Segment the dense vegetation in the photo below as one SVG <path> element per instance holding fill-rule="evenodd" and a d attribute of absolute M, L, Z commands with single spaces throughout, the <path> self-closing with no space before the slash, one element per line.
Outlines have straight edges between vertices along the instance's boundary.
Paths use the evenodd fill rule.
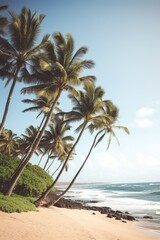
<path fill-rule="evenodd" d="M 42 194 L 43 191 L 51 184 L 53 180 L 51 176 L 42 169 L 36 165 L 32 165 L 30 162 L 26 167 L 19 179 L 18 179 L 14 192 L 19 195 L 31 197 L 37 197 Z M 3 155 L 0 154 L 0 191 L 3 192 L 5 191 L 6 187 L 8 184 L 8 182 L 21 160 L 20 159 L 7 156 Z"/>
<path fill-rule="evenodd" d="M 0 193 L 0 211 L 6 212 L 8 213 L 17 212 L 21 213 L 20 212 L 34 211 L 38 211 L 37 210 L 33 202 L 34 202 L 34 198 L 26 197 L 24 197 L 14 194 L 10 197 L 7 197 Z"/>
<path fill-rule="evenodd" d="M 64 36 L 59 32 L 45 35 L 39 44 L 36 44 L 41 24 L 45 16 L 41 14 L 38 16 L 29 9 L 24 6 L 19 14 L 10 11 L 8 19 L 0 14 L 0 33 L 0 79 L 6 81 L 6 86 L 10 85 L 10 89 L 4 107 L 4 111 L 0 125 L 0 153 L 5 155 L 0 155 L 0 179 L 1 183 L 0 190 L 7 196 L 11 196 L 12 192 L 27 196 L 41 196 L 34 202 L 38 207 L 42 201 L 54 187 L 64 170 L 68 170 L 69 160 L 73 160 L 76 152 L 76 148 L 85 131 L 89 130 L 91 134 L 95 134 L 88 153 L 84 162 L 65 191 L 56 200 L 57 202 L 72 185 L 81 171 L 95 146 L 101 142 L 107 136 L 108 148 L 113 137 L 117 138 L 113 129 L 122 129 L 127 133 L 129 133 L 126 127 L 115 125 L 119 115 L 119 109 L 113 104 L 111 100 L 105 99 L 105 92 L 101 86 L 96 86 L 95 81 L 96 77 L 92 75 L 82 75 L 85 69 L 91 69 L 95 66 L 94 61 L 83 59 L 88 50 L 84 45 L 75 51 L 74 40 L 70 33 Z M 33 111 L 37 111 L 39 114 L 34 116 L 42 119 L 39 126 L 28 126 L 19 137 L 10 129 L 6 129 L 6 121 L 16 85 L 20 82 L 28 85 L 21 89 L 21 94 L 32 94 L 32 99 L 28 98 L 21 101 L 25 104 L 30 104 L 31 106 L 25 109 L 24 112 Z M 37 166 L 32 166 L 29 162 L 32 158 L 34 154 L 40 156 L 40 160 L 47 156 L 47 160 L 44 166 L 44 170 L 48 171 L 55 160 L 60 162 L 59 167 L 54 171 L 59 171 L 54 181 Z M 64 92 L 68 94 L 65 102 L 70 101 L 71 105 L 70 111 L 66 112 L 66 109 L 60 109 L 58 104 L 62 101 L 61 97 Z M 75 135 L 70 130 L 73 122 L 75 122 Z M 1 6 L 0 11 L 6 10 L 7 6 Z M 2 200 L 6 199 L 2 195 Z M 51 202 L 48 206 L 55 203 Z"/>

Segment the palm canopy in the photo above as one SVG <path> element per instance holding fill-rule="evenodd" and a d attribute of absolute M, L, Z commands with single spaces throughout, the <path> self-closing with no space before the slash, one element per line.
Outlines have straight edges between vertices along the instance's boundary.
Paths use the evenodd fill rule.
<path fill-rule="evenodd" d="M 53 102 L 53 101 L 54 100 L 47 97 L 43 96 L 37 96 L 37 98 L 35 99 L 25 99 L 21 101 L 24 103 L 31 104 L 34 106 L 24 109 L 23 112 L 34 111 L 39 111 L 39 115 L 38 113 L 37 117 L 41 115 L 42 113 L 47 114 L 50 110 L 51 106 Z"/>
<path fill-rule="evenodd" d="M 28 151 L 34 140 L 36 135 L 37 135 L 38 129 L 39 128 L 36 128 L 32 125 L 30 125 L 21 136 L 20 141 L 20 145 L 21 155 L 24 156 Z M 36 155 L 38 155 L 38 151 L 36 151 Z"/>
<path fill-rule="evenodd" d="M 104 117 L 109 120 L 111 121 L 112 120 L 112 116 L 106 112 L 103 111 L 104 105 L 105 107 L 105 102 L 103 101 L 103 97 L 105 93 L 103 89 L 100 87 L 96 87 L 94 83 L 92 82 L 85 82 L 83 85 L 83 90 L 75 91 L 71 91 L 73 92 L 69 94 L 69 98 L 70 98 L 73 104 L 73 108 L 71 112 L 63 113 L 66 115 L 66 119 L 69 121 L 78 121 L 83 120 L 83 123 L 75 130 L 77 131 L 81 130 L 84 124 L 88 123 L 92 124 L 92 121 L 98 121 L 98 119 Z"/>
<path fill-rule="evenodd" d="M 5 30 L 4 32 L 6 25 L 7 27 L 8 22 L 7 18 L 0 14 L 0 35 L 4 35 L 5 34 Z M 0 12 L 5 10 L 9 7 L 6 5 L 2 5 L 4 6 L 0 6 Z"/>
<path fill-rule="evenodd" d="M 32 68 L 32 72 L 30 75 L 29 71 L 24 70 L 23 74 L 23 78 L 27 83 L 31 79 L 34 84 L 32 86 L 28 87 L 22 89 L 22 93 L 33 93 L 37 92 L 42 95 L 44 94 L 51 94 L 55 97 L 58 92 L 62 92 L 64 90 L 72 89 L 73 85 L 78 85 L 84 81 L 94 81 L 96 77 L 92 76 L 85 76 L 81 77 L 80 74 L 85 68 L 89 69 L 93 67 L 94 65 L 93 61 L 89 60 L 82 60 L 81 58 L 85 55 L 87 51 L 87 47 L 80 47 L 74 54 L 74 41 L 71 35 L 67 34 L 65 39 L 60 32 L 57 33 L 53 34 L 53 41 L 48 42 L 45 48 L 47 55 L 42 54 L 40 58 L 38 57 L 34 59 L 34 66 L 36 65 L 36 69 L 35 67 Z"/>
<path fill-rule="evenodd" d="M 68 135 L 66 135 L 66 132 L 70 130 L 71 126 L 67 123 L 65 123 L 63 117 L 58 116 L 54 116 L 54 117 L 49 125 L 49 129 L 45 131 L 44 137 L 42 139 L 40 145 L 52 153 L 54 153 L 55 156 L 59 157 L 65 154 L 68 144 L 68 141 L 71 142 L 75 139 L 72 136 Z"/>
<path fill-rule="evenodd" d="M 15 135 L 12 131 L 7 129 L 3 129 L 2 134 L 0 137 L 0 151 L 1 153 L 13 156 L 17 156 L 19 153 L 19 139 L 16 134 Z"/>
<path fill-rule="evenodd" d="M 97 139 L 98 135 L 102 135 L 95 141 L 95 146 L 100 143 L 105 136 L 106 134 L 109 135 L 107 147 L 107 150 L 109 147 L 113 136 L 114 137 L 115 137 L 119 145 L 119 143 L 118 139 L 114 131 L 114 129 L 120 129 L 124 130 L 128 135 L 129 133 L 128 127 L 114 125 L 118 119 L 119 115 L 119 109 L 109 100 L 105 100 L 104 103 L 103 109 L 103 113 L 99 118 L 93 119 L 93 122 L 89 125 L 89 129 L 92 133 L 94 130 L 98 130 L 98 132 L 96 136 Z M 106 114 L 111 116 L 111 118 L 105 117 L 105 113 Z"/>
<path fill-rule="evenodd" d="M 36 41 L 40 29 L 40 25 L 45 16 L 41 14 L 37 17 L 36 18 L 36 13 L 32 13 L 31 10 L 24 7 L 19 15 L 15 13 L 9 11 L 11 19 L 9 21 L 8 26 L 8 30 L 9 34 L 7 39 L 0 37 L 0 62 L 2 66 L 1 71 L 1 76 L 5 78 L 8 77 L 8 79 L 7 84 L 11 78 L 12 79 L 16 72 L 17 67 L 20 71 L 21 66 L 26 66 L 27 61 L 31 60 L 39 51 L 42 46 L 47 40 L 48 36 L 45 36 L 42 41 L 38 46 L 35 46 Z"/>
<path fill-rule="evenodd" d="M 44 148 L 44 154 L 48 153 L 48 158 L 44 167 L 45 168 L 50 158 L 55 157 L 53 158 L 58 158 L 62 163 L 64 160 L 64 158 L 67 154 L 70 149 L 71 149 L 72 143 L 71 143 L 74 139 L 72 136 L 68 135 L 66 135 L 67 131 L 69 131 L 71 127 L 70 126 L 68 123 L 65 123 L 63 117 L 62 117 L 55 115 L 52 119 L 52 120 L 48 127 L 48 130 L 46 130 L 44 135 L 40 143 L 40 146 L 43 150 Z"/>

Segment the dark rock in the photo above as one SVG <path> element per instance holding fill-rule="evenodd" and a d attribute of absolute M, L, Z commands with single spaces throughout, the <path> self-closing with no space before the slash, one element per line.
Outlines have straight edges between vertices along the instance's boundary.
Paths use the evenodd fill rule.
<path fill-rule="evenodd" d="M 123 223 L 128 223 L 124 220 L 122 220 Z"/>
<path fill-rule="evenodd" d="M 121 220 L 121 217 L 120 216 L 116 216 L 115 219 L 116 220 Z"/>
<path fill-rule="evenodd" d="M 106 216 L 109 218 L 113 218 L 113 217 L 110 213 Z"/>
<path fill-rule="evenodd" d="M 96 215 L 94 211 L 92 214 L 92 215 Z"/>
<path fill-rule="evenodd" d="M 153 217 L 151 216 L 145 215 L 147 216 L 143 216 L 144 219 L 153 219 Z"/>
<path fill-rule="evenodd" d="M 122 212 L 118 210 L 115 212 L 118 214 L 122 214 Z"/>
<path fill-rule="evenodd" d="M 122 215 L 122 218 L 126 220 L 133 221 L 137 220 L 132 216 L 130 215 Z"/>

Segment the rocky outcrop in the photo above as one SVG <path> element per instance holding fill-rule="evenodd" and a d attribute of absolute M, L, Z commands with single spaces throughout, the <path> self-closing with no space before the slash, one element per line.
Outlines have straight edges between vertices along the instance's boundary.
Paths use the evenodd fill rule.
<path fill-rule="evenodd" d="M 104 207 L 90 206 L 86 204 L 81 202 L 75 201 L 69 199 L 61 198 L 55 205 L 55 206 L 60 208 L 77 209 L 82 209 L 94 211 L 98 211 L 102 214 L 107 214 L 105 215 L 109 218 L 113 218 L 117 220 L 122 220 L 124 221 L 122 222 L 127 222 L 123 220 L 132 221 L 135 221 L 136 219 L 127 212 L 124 213 L 118 210 L 116 211 L 113 210 L 109 207 Z M 48 200 L 55 199 L 57 195 L 53 194 L 48 197 Z M 95 215 L 94 213 L 93 215 Z"/>

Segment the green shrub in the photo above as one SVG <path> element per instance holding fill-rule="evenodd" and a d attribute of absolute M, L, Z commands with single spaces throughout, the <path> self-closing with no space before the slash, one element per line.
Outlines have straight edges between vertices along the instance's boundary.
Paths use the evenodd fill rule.
<path fill-rule="evenodd" d="M 25 196 L 29 196 L 38 197 L 47 187 L 51 185 L 53 181 L 52 177 L 41 168 L 37 166 L 30 163 L 29 162 L 19 179 L 14 189 L 14 193 Z M 8 185 L 10 179 L 15 170 L 19 164 L 21 160 L 17 158 L 13 158 L 8 156 L 0 155 L 0 192 L 4 192 L 6 189 Z"/>
<path fill-rule="evenodd" d="M 8 213 L 17 212 L 21 213 L 20 212 L 34 211 L 38 211 L 33 203 L 34 199 L 27 197 L 18 196 L 14 194 L 13 196 L 9 197 L 5 196 L 1 194 L 0 195 L 0 211 L 6 212 Z"/>

